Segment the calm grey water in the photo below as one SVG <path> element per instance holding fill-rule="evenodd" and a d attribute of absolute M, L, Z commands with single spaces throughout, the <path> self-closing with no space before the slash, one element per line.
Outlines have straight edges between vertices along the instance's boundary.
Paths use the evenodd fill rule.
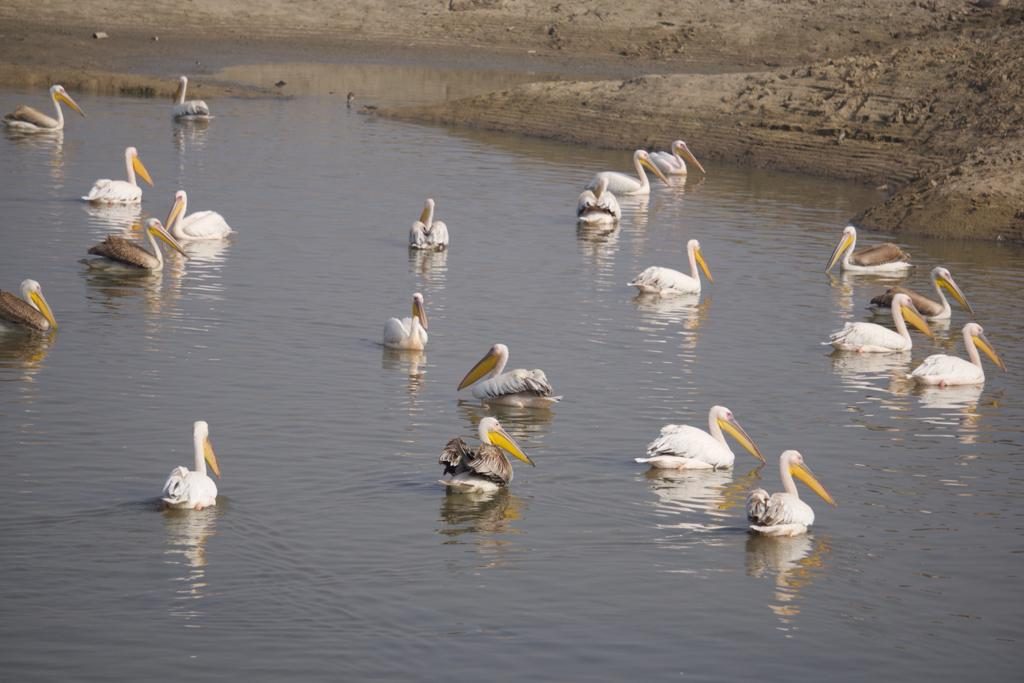
<path fill-rule="evenodd" d="M 593 171 L 627 166 L 628 154 L 372 120 L 347 112 L 338 98 L 210 102 L 218 116 L 208 127 L 175 126 L 165 101 L 78 97 L 89 118 L 71 120 L 62 140 L 0 138 L 0 287 L 14 290 L 25 276 L 40 280 L 61 326 L 49 342 L 0 341 L 0 549 L 0 669 L 5 680 L 439 680 L 726 680 L 753 679 L 1007 680 L 1020 676 L 1024 625 L 1020 604 L 1024 546 L 1021 263 L 1019 247 L 906 242 L 921 268 L 909 279 L 922 288 L 932 263 L 950 267 L 1011 370 L 978 389 L 920 393 L 899 378 L 926 354 L 960 346 L 961 310 L 933 342 L 916 335 L 912 358 L 835 358 L 819 343 L 844 320 L 864 318 L 863 305 L 885 282 L 825 276 L 822 270 L 846 218 L 877 197 L 873 191 L 806 177 L 710 166 L 707 181 L 655 190 L 648 203 L 627 203 L 621 230 L 606 238 L 576 233 L 575 198 Z M 127 279 L 96 278 L 75 261 L 108 232 L 124 232 L 133 215 L 91 211 L 77 200 L 97 177 L 120 177 L 127 144 L 137 145 L 157 184 L 144 190 L 144 213 L 164 216 L 178 187 L 189 190 L 191 210 L 218 209 L 239 232 L 232 243 L 172 262 L 160 277 Z M 551 412 L 504 410 L 497 413 L 538 465 L 519 467 L 510 490 L 488 501 L 444 494 L 435 458 L 450 436 L 472 434 L 483 409 L 454 392 L 461 375 L 497 340 L 510 345 L 513 367 L 544 367 L 564 401 Z M 651 476 L 632 460 L 667 421 L 705 425 L 708 407 L 727 404 L 770 458 L 764 469 L 740 451 L 735 472 Z M 745 532 L 742 498 L 756 484 L 778 490 L 777 456 L 798 447 L 840 504 L 836 510 L 813 498 L 819 522 L 805 538 L 753 539 Z M 191 463 L 191 422 L 206 418 L 223 468 L 220 505 L 202 513 L 161 513 L 154 502 L 171 467 Z M 639 301 L 624 283 L 649 264 L 682 266 L 689 237 L 699 237 L 715 279 L 698 302 Z M 408 313 L 411 292 L 425 293 L 431 340 L 423 357 L 386 353 L 377 343 L 385 319 Z M 449 254 L 408 254 L 405 235 L 429 194 L 453 234 Z M 3 93 L 0 108 L 42 99 L 40 93 Z"/>

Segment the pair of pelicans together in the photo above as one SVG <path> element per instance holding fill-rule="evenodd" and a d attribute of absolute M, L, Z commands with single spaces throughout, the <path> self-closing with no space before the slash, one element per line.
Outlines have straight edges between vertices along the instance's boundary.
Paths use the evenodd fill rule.
<path fill-rule="evenodd" d="M 12 112 L 5 115 L 3 120 L 6 127 L 13 130 L 26 133 L 47 132 L 54 132 L 63 130 L 65 122 L 62 103 L 67 105 L 83 117 L 87 116 L 62 85 L 57 84 L 50 86 L 49 93 L 55 111 L 56 119 L 30 106 L 20 105 Z M 209 108 L 204 100 L 185 100 L 188 80 L 183 74 L 178 80 L 172 116 L 179 120 L 207 120 L 212 118 Z"/>

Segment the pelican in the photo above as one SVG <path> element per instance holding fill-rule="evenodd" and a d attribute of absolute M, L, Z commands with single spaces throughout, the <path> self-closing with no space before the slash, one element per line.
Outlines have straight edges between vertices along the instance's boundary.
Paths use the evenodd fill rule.
<path fill-rule="evenodd" d="M 699 241 L 695 239 L 690 239 L 687 244 L 687 249 L 690 266 L 690 276 L 673 269 L 654 266 L 649 267 L 636 276 L 628 285 L 637 287 L 641 294 L 675 295 L 680 294 L 699 294 L 701 290 L 701 283 L 698 270 L 698 264 L 709 281 L 713 283 L 713 278 L 701 252 Z"/>
<path fill-rule="evenodd" d="M 692 426 L 671 424 L 663 427 L 658 438 L 647 445 L 647 458 L 635 458 L 635 462 L 648 464 L 654 469 L 727 469 L 732 467 L 735 457 L 728 445 L 723 434 L 723 429 L 736 439 L 749 452 L 764 464 L 765 459 L 756 445 L 742 428 L 728 408 L 716 405 L 710 409 L 708 419 L 709 430 L 705 431 Z"/>
<path fill-rule="evenodd" d="M 597 188 L 601 178 L 606 178 L 608 183 L 607 189 L 616 194 L 626 196 L 648 195 L 650 191 L 650 182 L 643 168 L 648 169 L 666 184 L 670 184 L 667 178 L 654 164 L 648 152 L 641 150 L 635 150 L 633 159 L 636 177 L 623 173 L 607 171 L 596 174 L 585 188 L 593 191 Z"/>
<path fill-rule="evenodd" d="M 1005 365 L 985 336 L 982 326 L 971 321 L 964 326 L 962 331 L 964 342 L 970 361 L 954 356 L 943 354 L 929 355 L 908 377 L 920 384 L 944 387 L 954 385 L 984 384 L 985 376 L 978 351 L 979 347 L 1001 370 L 1006 370 Z"/>
<path fill-rule="evenodd" d="M 217 478 L 221 476 L 216 456 L 209 438 L 209 424 L 204 421 L 195 421 L 193 429 L 194 463 L 195 470 L 191 471 L 185 466 L 174 467 L 163 487 L 162 499 L 169 508 L 201 510 L 215 505 L 218 492 L 216 484 L 207 474 L 207 463 Z"/>
<path fill-rule="evenodd" d="M 98 269 L 127 270 L 132 272 L 153 271 L 161 271 L 164 265 L 163 254 L 156 241 L 158 237 L 184 256 L 185 254 L 181 246 L 166 230 L 158 219 L 152 218 L 146 222 L 145 234 L 149 241 L 152 251 L 148 251 L 136 243 L 115 235 L 108 235 L 104 241 L 90 248 L 87 253 L 100 257 L 95 259 L 83 259 L 84 263 L 91 268 Z"/>
<path fill-rule="evenodd" d="M 179 84 L 175 93 L 176 101 L 173 110 L 173 118 L 180 120 L 207 120 L 212 118 L 208 105 L 202 100 L 185 100 L 188 81 L 187 77 L 183 75 L 179 77 Z"/>
<path fill-rule="evenodd" d="M 939 301 L 932 300 L 908 288 L 904 288 L 899 286 L 887 289 L 885 293 L 872 298 L 870 302 L 872 308 L 876 310 L 883 310 L 889 308 L 893 297 L 897 293 L 904 293 L 910 297 L 915 307 L 921 314 L 924 319 L 929 321 L 946 320 L 951 317 L 951 307 L 942 289 L 947 289 L 960 305 L 973 317 L 974 313 L 973 309 L 952 277 L 948 269 L 938 266 L 933 268 L 930 275 L 933 286 Z"/>
<path fill-rule="evenodd" d="M 521 449 L 514 439 L 503 429 L 498 420 L 492 417 L 484 417 L 478 424 L 479 447 L 474 451 L 460 436 L 450 440 L 437 461 L 444 466 L 444 475 L 452 476 L 439 480 L 441 484 L 458 491 L 467 492 L 493 492 L 508 485 L 513 480 L 513 469 L 503 450 L 534 467 L 534 462 Z"/>
<path fill-rule="evenodd" d="M 57 324 L 51 309 L 42 292 L 40 284 L 32 279 L 25 279 L 21 284 L 22 298 L 18 297 L 12 293 L 0 290 L 0 329 L 8 328 L 19 329 L 41 332 L 47 332 L 56 329 Z"/>
<path fill-rule="evenodd" d="M 422 294 L 418 292 L 413 294 L 412 303 L 412 317 L 403 319 L 391 318 L 385 324 L 383 334 L 383 345 L 389 348 L 420 351 L 424 349 L 428 340 L 427 330 L 428 324 L 424 306 L 424 299 Z"/>
<path fill-rule="evenodd" d="M 597 186 L 593 191 L 588 189 L 581 193 L 578 199 L 577 210 L 578 223 L 582 225 L 589 225 L 612 224 L 618 223 L 621 217 L 621 209 L 616 198 L 608 189 L 608 177 L 601 175 L 598 180 Z"/>
<path fill-rule="evenodd" d="M 812 508 L 800 499 L 793 477 L 793 474 L 830 505 L 836 506 L 834 499 L 816 478 L 804 462 L 802 454 L 795 450 L 787 450 L 780 455 L 780 470 L 784 491 L 770 494 L 763 489 L 757 489 L 748 494 L 746 510 L 751 531 L 770 536 L 795 536 L 805 533 L 808 527 L 813 524 L 815 516 Z"/>
<path fill-rule="evenodd" d="M 655 152 L 651 154 L 652 161 L 665 175 L 687 176 L 687 162 L 693 164 L 701 173 L 706 175 L 706 171 L 689 149 L 686 143 L 682 140 L 675 140 L 671 145 L 671 152 Z"/>
<path fill-rule="evenodd" d="M 561 400 L 562 396 L 553 396 L 553 389 L 544 372 L 539 369 L 530 370 L 520 369 L 503 372 L 509 357 L 509 351 L 506 345 L 499 343 L 492 346 L 488 353 L 471 369 L 458 385 L 459 391 L 475 383 L 472 392 L 473 396 L 485 402 L 522 407 L 547 407 Z M 489 378 L 485 381 L 479 381 L 485 377 Z"/>
<path fill-rule="evenodd" d="M 870 352 L 884 353 L 906 351 L 912 349 L 912 341 L 905 322 L 908 321 L 929 337 L 934 335 L 925 321 L 920 317 L 908 295 L 898 293 L 893 296 L 891 311 L 896 328 L 895 332 L 878 324 L 865 322 L 847 322 L 842 330 L 835 331 L 830 336 L 830 340 L 823 343 L 841 351 Z"/>
<path fill-rule="evenodd" d="M 428 198 L 418 220 L 412 225 L 409 235 L 410 248 L 428 250 L 443 250 L 448 248 L 449 238 L 447 226 L 443 221 L 434 221 L 434 211 L 435 203 L 432 198 Z"/>
<path fill-rule="evenodd" d="M 138 153 L 136 147 L 126 147 L 125 152 L 125 161 L 128 181 L 120 180 L 100 179 L 95 182 L 88 195 L 81 197 L 86 201 L 98 203 L 117 204 L 135 204 L 141 202 L 142 190 L 136 182 L 136 172 L 152 187 L 153 182 L 146 168 L 138 157 Z"/>
<path fill-rule="evenodd" d="M 214 211 L 198 211 L 186 216 L 188 198 L 185 190 L 178 190 L 175 195 L 175 200 L 167 219 L 167 229 L 178 241 L 191 240 L 217 240 L 224 239 L 234 232 L 221 215 Z"/>
<path fill-rule="evenodd" d="M 868 273 L 898 273 L 911 268 L 910 254 L 902 250 L 898 245 L 888 242 L 855 251 L 857 239 L 857 232 L 855 226 L 847 225 L 843 231 L 843 236 L 833 252 L 825 272 L 830 270 L 841 257 L 840 269 L 844 271 Z"/>
<path fill-rule="evenodd" d="M 63 129 L 65 121 L 60 103 L 64 102 L 75 111 L 85 118 L 84 113 L 77 104 L 67 93 L 62 85 L 54 85 L 49 89 L 50 97 L 54 105 L 57 118 L 54 119 L 31 107 L 24 105 L 20 105 L 12 112 L 5 115 L 4 122 L 8 128 L 23 132 L 44 132 L 59 131 Z"/>

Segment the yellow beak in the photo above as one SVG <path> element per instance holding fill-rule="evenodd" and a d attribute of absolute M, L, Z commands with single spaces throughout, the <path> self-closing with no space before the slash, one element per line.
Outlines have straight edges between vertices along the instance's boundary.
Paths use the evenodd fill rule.
<path fill-rule="evenodd" d="M 759 449 L 735 419 L 729 420 L 719 418 L 717 421 L 718 425 L 732 436 L 752 455 L 763 463 L 767 462 Z"/>
<path fill-rule="evenodd" d="M 152 187 L 154 184 L 148 171 L 137 155 L 132 160 L 132 166 L 136 173 L 146 182 Z"/>
<path fill-rule="evenodd" d="M 65 93 L 57 93 L 56 98 L 63 102 L 83 117 L 87 117 L 85 114 L 77 104 L 70 96 Z"/>
<path fill-rule="evenodd" d="M 664 183 L 667 185 L 670 185 L 670 181 L 659 168 L 647 159 L 641 158 L 641 164 L 648 169 L 655 175 Z"/>
<path fill-rule="evenodd" d="M 699 248 L 695 250 L 695 257 L 698 264 L 704 273 L 707 278 L 709 282 L 713 283 L 713 278 L 710 271 L 708 266 L 705 261 L 702 254 L 701 250 Z"/>
<path fill-rule="evenodd" d="M 498 355 L 490 351 L 467 373 L 458 386 L 458 390 L 462 390 L 478 381 L 495 367 L 498 361 Z"/>
<path fill-rule="evenodd" d="M 183 210 L 184 205 L 180 198 L 176 197 L 174 202 L 165 222 L 165 226 L 169 228 L 173 225 L 174 221 L 179 218 Z"/>
<path fill-rule="evenodd" d="M 216 476 L 220 479 L 221 475 L 219 465 L 212 445 L 208 437 L 204 440 L 204 457 L 208 465 Z"/>
<path fill-rule="evenodd" d="M 32 301 L 43 315 L 49 322 L 52 329 L 56 329 L 57 325 L 55 318 L 50 307 L 41 292 L 33 291 L 28 295 Z"/>
<path fill-rule="evenodd" d="M 535 464 L 521 449 L 512 437 L 502 429 L 488 431 L 488 436 L 492 444 L 499 447 L 508 452 L 520 460 L 534 466 Z"/>
<path fill-rule="evenodd" d="M 413 317 L 418 318 L 424 330 L 428 329 L 428 323 L 427 318 L 423 304 L 418 299 L 414 299 L 413 304 L 412 313 Z"/>
<path fill-rule="evenodd" d="M 426 225 L 430 215 L 430 209 L 429 205 L 425 205 L 425 206 L 421 213 L 419 218 L 419 222 Z"/>
<path fill-rule="evenodd" d="M 947 290 L 962 307 L 973 317 L 974 313 L 973 309 L 960 289 L 953 280 L 940 276 L 936 281 L 939 286 Z"/>
<path fill-rule="evenodd" d="M 179 243 L 164 229 L 160 226 L 154 224 L 150 229 L 151 232 L 171 247 L 187 258 L 187 255 Z"/>
<path fill-rule="evenodd" d="M 689 163 L 693 165 L 701 171 L 701 173 L 706 175 L 706 171 L 700 163 L 690 151 L 687 147 L 680 147 L 679 151 L 684 158 Z"/>
<path fill-rule="evenodd" d="M 825 271 L 828 272 L 836 264 L 843 254 L 852 244 L 852 238 L 848 235 L 844 233 L 843 237 L 833 252 Z"/>
<path fill-rule="evenodd" d="M 811 471 L 806 465 L 796 464 L 792 468 L 792 474 L 805 484 L 820 497 L 826 502 L 834 507 L 838 505 L 831 495 L 817 479 Z"/>
<path fill-rule="evenodd" d="M 982 335 L 973 336 L 973 342 L 977 348 L 981 350 L 1002 370 L 1006 371 L 1006 366 L 986 338 Z"/>
<path fill-rule="evenodd" d="M 918 314 L 916 310 L 907 306 L 902 306 L 901 311 L 905 321 L 909 322 L 927 336 L 932 337 L 933 333 L 924 319 Z"/>

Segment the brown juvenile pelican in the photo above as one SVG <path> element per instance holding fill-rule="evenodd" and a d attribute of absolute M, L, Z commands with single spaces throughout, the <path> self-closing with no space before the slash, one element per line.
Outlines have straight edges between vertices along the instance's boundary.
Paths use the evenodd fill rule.
<path fill-rule="evenodd" d="M 898 286 L 887 289 L 885 293 L 874 297 L 870 302 L 870 307 L 876 310 L 890 309 L 894 294 L 903 293 L 909 296 L 915 307 L 926 321 L 945 320 L 951 318 L 951 307 L 942 289 L 948 290 L 961 306 L 973 317 L 974 313 L 972 308 L 946 268 L 938 266 L 931 270 L 931 280 L 939 301 L 932 300 L 908 288 Z"/>
<path fill-rule="evenodd" d="M 509 357 L 508 346 L 499 343 L 494 345 L 489 351 L 467 374 L 458 386 L 458 391 L 475 384 L 472 391 L 473 396 L 485 402 L 523 407 L 545 408 L 561 400 L 562 396 L 554 396 L 552 387 L 543 371 L 539 369 L 528 370 L 520 369 L 503 372 Z"/>
<path fill-rule="evenodd" d="M 164 228 L 159 219 L 151 218 L 146 222 L 145 233 L 152 248 L 152 252 L 146 250 L 139 244 L 115 235 L 108 235 L 104 241 L 90 248 L 87 252 L 100 258 L 82 260 L 84 264 L 95 269 L 108 269 L 133 272 L 152 271 L 160 271 L 164 265 L 163 255 L 155 238 L 159 238 L 184 256 L 185 252 L 179 244 Z"/>
<path fill-rule="evenodd" d="M 56 329 L 57 323 L 37 281 L 30 279 L 26 279 L 21 284 L 22 297 L 18 298 L 15 294 L 0 290 L 0 329 L 6 328 L 45 332 Z"/>
<path fill-rule="evenodd" d="M 209 108 L 203 100 L 185 100 L 188 81 L 187 77 L 183 75 L 179 77 L 179 84 L 175 94 L 176 101 L 173 110 L 173 118 L 181 120 L 203 120 L 212 118 Z"/>
<path fill-rule="evenodd" d="M 8 128 L 24 132 L 37 132 L 58 131 L 63 129 L 65 120 L 60 103 L 63 102 L 84 117 L 84 113 L 61 85 L 52 85 L 49 91 L 57 115 L 56 119 L 50 117 L 29 106 L 21 105 L 4 117 L 4 123 Z"/>
<path fill-rule="evenodd" d="M 439 458 L 439 464 L 444 465 L 444 475 L 451 475 L 439 482 L 452 489 L 465 492 L 490 492 L 506 486 L 513 480 L 512 466 L 503 450 L 534 467 L 534 462 L 524 453 L 512 437 L 503 429 L 498 420 L 492 417 L 485 417 L 478 423 L 478 435 L 481 443 L 474 451 L 460 436 L 450 440 Z"/>
<path fill-rule="evenodd" d="M 840 262 L 840 269 L 844 271 L 868 273 L 898 273 L 911 268 L 910 254 L 902 250 L 898 245 L 888 242 L 877 245 L 856 250 L 857 232 L 855 226 L 849 225 L 844 228 L 842 237 L 832 254 L 825 272 L 832 268 L 836 262 Z"/>
<path fill-rule="evenodd" d="M 763 489 L 757 489 L 751 492 L 747 500 L 747 515 L 751 531 L 770 536 L 794 536 L 802 534 L 813 524 L 815 518 L 813 509 L 800 499 L 793 477 L 797 477 L 830 505 L 837 506 L 834 500 L 805 464 L 802 454 L 795 450 L 787 450 L 780 455 L 780 472 L 785 492 L 777 492 L 770 495 Z"/>
<path fill-rule="evenodd" d="M 675 140 L 671 145 L 671 152 L 655 152 L 651 154 L 652 161 L 665 175 L 688 175 L 687 162 L 693 164 L 701 173 L 706 175 L 706 171 L 693 155 L 684 140 Z"/>

